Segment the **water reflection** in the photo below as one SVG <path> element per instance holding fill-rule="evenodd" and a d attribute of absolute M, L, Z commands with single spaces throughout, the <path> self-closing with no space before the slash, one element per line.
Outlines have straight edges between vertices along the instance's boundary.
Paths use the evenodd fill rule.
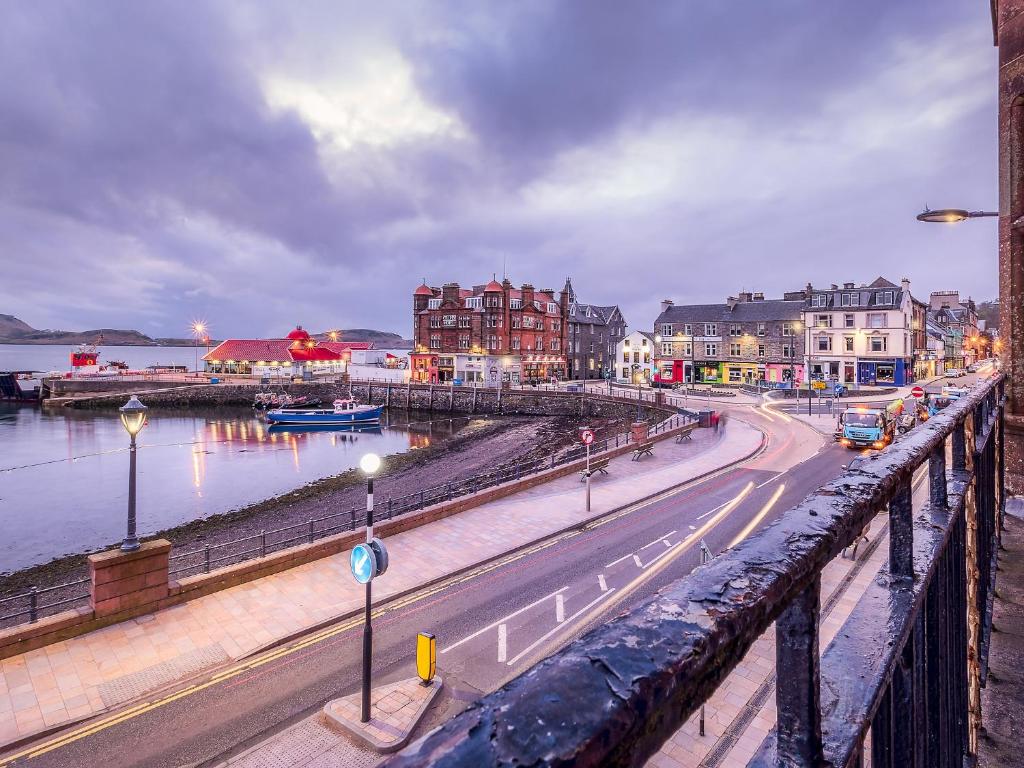
<path fill-rule="evenodd" d="M 465 418 L 433 422 L 423 416 L 391 421 L 372 428 L 269 427 L 248 409 L 222 409 L 190 412 L 152 409 L 139 441 L 139 530 L 154 531 L 243 506 L 356 466 L 361 455 L 371 450 L 385 456 L 423 447 L 465 425 Z M 121 538 L 126 514 L 128 441 L 116 413 L 56 410 L 0 403 L 0 531 L 0 572 L 16 569 L 64 554 L 95 549 Z"/>

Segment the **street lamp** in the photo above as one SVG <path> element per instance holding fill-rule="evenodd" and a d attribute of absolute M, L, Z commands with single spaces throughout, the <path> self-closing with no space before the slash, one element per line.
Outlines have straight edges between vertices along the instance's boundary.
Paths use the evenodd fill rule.
<path fill-rule="evenodd" d="M 136 455 L 137 451 L 136 440 L 137 436 L 146 423 L 146 417 L 147 407 L 140 402 L 136 395 L 132 395 L 127 403 L 119 409 L 122 424 L 130 436 L 130 456 L 129 479 L 128 511 L 127 534 L 122 543 L 120 550 L 127 552 L 139 549 L 140 543 L 136 533 Z"/>
<path fill-rule="evenodd" d="M 968 211 L 964 209 L 940 209 L 932 210 L 926 207 L 924 211 L 916 216 L 917 221 L 929 223 L 958 223 L 969 218 L 992 217 L 999 217 L 999 212 L 975 211 Z"/>
<path fill-rule="evenodd" d="M 195 371 L 198 375 L 198 346 L 199 340 L 203 337 L 207 327 L 204 321 L 194 321 L 191 327 L 194 338 L 195 358 Z"/>
<path fill-rule="evenodd" d="M 362 679 L 361 722 L 370 722 L 370 700 L 371 696 L 372 652 L 371 601 L 372 601 L 371 580 L 365 582 L 365 606 L 362 655 Z M 360 467 L 367 479 L 366 543 L 371 546 L 373 538 L 373 478 L 381 466 L 381 459 L 376 453 L 367 453 L 362 456 L 359 463 Z"/>

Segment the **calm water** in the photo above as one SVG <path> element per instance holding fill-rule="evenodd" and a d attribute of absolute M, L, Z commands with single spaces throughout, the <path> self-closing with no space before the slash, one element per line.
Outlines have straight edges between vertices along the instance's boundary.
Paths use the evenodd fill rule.
<path fill-rule="evenodd" d="M 393 427 L 374 433 L 320 432 L 274 433 L 248 409 L 219 409 L 201 413 L 151 409 L 149 423 L 139 437 L 138 470 L 138 528 L 142 534 L 244 506 L 356 466 L 361 455 L 371 450 L 384 456 L 405 451 L 428 440 L 422 432 Z M 127 506 L 128 438 L 116 414 L 69 410 L 49 411 L 33 406 L 0 403 L 0 562 L 0 571 L 8 571 L 47 561 L 56 556 L 92 550 L 123 538 Z"/>
<path fill-rule="evenodd" d="M 70 371 L 70 354 L 78 345 L 14 345 L 0 344 L 0 370 L 65 371 Z M 125 362 L 133 369 L 141 369 L 151 365 L 166 364 L 185 365 L 191 370 L 195 368 L 196 350 L 192 347 L 111 346 L 99 348 L 101 364 L 116 360 Z M 199 347 L 198 352 L 200 358 L 206 351 L 205 347 Z"/>

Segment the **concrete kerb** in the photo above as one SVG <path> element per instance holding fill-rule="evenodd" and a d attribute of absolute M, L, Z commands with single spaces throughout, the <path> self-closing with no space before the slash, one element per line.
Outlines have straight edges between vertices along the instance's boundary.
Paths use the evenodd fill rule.
<path fill-rule="evenodd" d="M 757 426 L 744 422 L 762 435 L 758 446 L 743 456 L 694 477 L 603 512 L 598 513 L 501 553 L 467 565 L 446 574 L 388 596 L 375 603 L 376 610 L 422 590 L 432 589 L 452 579 L 456 579 L 481 566 L 521 554 L 525 551 L 573 531 L 583 529 L 601 520 L 619 514 L 632 507 L 645 504 L 658 497 L 710 479 L 760 455 L 767 448 L 767 434 Z M 228 669 L 308 635 L 328 628 L 362 613 L 362 608 L 349 610 L 314 623 L 257 647 L 232 660 L 178 680 L 111 707 L 106 707 L 88 716 L 66 722 L 4 744 L 0 744 L 0 757 L 4 752 L 14 750 L 46 737 L 113 712 L 129 710 L 143 700 L 156 698 L 165 693 L 177 692 L 201 680 L 222 675 Z"/>

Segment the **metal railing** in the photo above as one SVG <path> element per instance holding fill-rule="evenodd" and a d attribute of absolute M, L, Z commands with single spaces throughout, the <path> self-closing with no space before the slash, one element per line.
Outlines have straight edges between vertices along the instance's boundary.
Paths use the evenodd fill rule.
<path fill-rule="evenodd" d="M 172 554 L 170 558 L 170 576 L 179 578 L 210 572 L 215 569 L 260 557 L 300 544 L 310 544 L 320 539 L 364 526 L 366 522 L 366 508 L 354 507 L 343 511 L 309 519 L 303 522 L 204 547 L 196 550 Z M 375 520 L 379 522 L 445 502 L 580 460 L 585 457 L 585 447 L 577 446 L 558 454 L 551 454 L 544 458 L 507 465 L 463 479 L 444 483 L 409 494 L 378 499 L 375 505 Z M 630 443 L 632 439 L 629 433 L 616 433 L 591 444 L 592 457 Z M 684 415 L 674 415 L 650 427 L 647 436 L 652 437 L 693 421 Z"/>
<path fill-rule="evenodd" d="M 0 612 L 15 609 L 11 612 L 0 614 L 0 628 L 21 623 L 34 623 L 43 617 L 53 615 L 74 605 L 88 603 L 90 596 L 89 579 L 83 579 L 40 589 L 33 587 L 27 591 L 16 595 L 0 598 Z M 47 598 L 55 592 L 59 594 L 69 593 L 71 594 L 48 602 Z"/>
<path fill-rule="evenodd" d="M 709 697 L 759 637 L 775 622 L 778 723 L 750 764 L 761 766 L 860 766 L 869 754 L 872 766 L 963 766 L 973 758 L 980 721 L 980 686 L 985 682 L 997 549 L 1003 509 L 1003 379 L 989 381 L 881 453 L 855 460 L 845 473 L 812 494 L 774 523 L 629 611 L 600 625 L 388 761 L 387 766 L 596 765 L 642 765 Z M 888 509 L 889 558 L 826 650 L 819 654 L 822 570 L 859 537 L 867 522 Z M 912 490 L 914 471 L 927 467 L 928 501 L 915 506 Z"/>

